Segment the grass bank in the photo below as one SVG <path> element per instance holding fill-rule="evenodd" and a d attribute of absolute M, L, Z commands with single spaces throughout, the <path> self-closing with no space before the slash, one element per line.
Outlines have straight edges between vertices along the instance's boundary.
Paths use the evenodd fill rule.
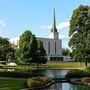
<path fill-rule="evenodd" d="M 82 62 L 48 62 L 48 63 L 41 66 L 40 67 L 44 69 L 84 69 L 85 68 L 85 64 Z"/>
<path fill-rule="evenodd" d="M 4 77 L 0 77 L 0 90 L 19 90 L 25 88 L 23 87 L 24 85 L 23 86 L 24 82 L 28 79 L 20 78 L 12 78 Z"/>
<path fill-rule="evenodd" d="M 47 63 L 39 66 L 40 69 L 84 69 L 85 68 L 85 64 L 82 62 L 47 62 Z M 16 71 L 19 70 L 24 70 L 22 71 L 26 70 L 35 69 L 37 68 L 35 64 L 32 64 L 28 66 L 26 65 L 10 66 L 4 65 L 3 66 L 1 65 L 3 68 L 4 69 L 16 69 Z M 87 65 L 90 66 L 90 64 Z"/>

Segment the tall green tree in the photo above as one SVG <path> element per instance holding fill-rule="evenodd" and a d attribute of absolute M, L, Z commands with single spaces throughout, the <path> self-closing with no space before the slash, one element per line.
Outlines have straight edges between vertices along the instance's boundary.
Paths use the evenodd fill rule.
<path fill-rule="evenodd" d="M 73 13 L 72 17 L 70 21 L 70 29 L 69 34 L 70 38 L 69 45 L 71 47 L 72 51 L 73 58 L 78 61 L 84 61 L 87 67 L 87 62 L 89 62 L 90 58 L 90 6 L 86 6 L 80 5 L 78 8 L 73 11 Z"/>
<path fill-rule="evenodd" d="M 9 61 L 14 61 L 15 57 L 15 50 L 11 45 L 11 44 L 7 38 L 4 38 L 0 37 L 0 61 L 11 62 Z"/>
<path fill-rule="evenodd" d="M 46 55 L 43 47 L 41 43 L 39 45 L 39 43 L 36 38 L 35 35 L 32 34 L 31 31 L 27 30 L 20 36 L 19 45 L 19 47 L 16 52 L 17 63 L 28 64 L 32 63 L 39 64 L 44 63 L 44 57 L 43 59 L 44 55 Z M 42 56 L 42 61 L 41 59 Z"/>
<path fill-rule="evenodd" d="M 37 47 L 37 42 L 35 36 L 28 30 L 26 30 L 20 37 L 19 43 L 19 47 L 16 52 L 17 63 L 21 63 L 22 64 L 27 63 L 28 64 L 29 63 L 33 63 L 33 61 L 32 61 L 34 56 L 36 55 Z"/>
<path fill-rule="evenodd" d="M 43 42 L 39 40 L 38 39 L 38 44 L 37 57 L 37 62 L 36 60 L 37 66 L 40 64 L 45 64 L 47 61 L 46 52 L 43 46 Z"/>

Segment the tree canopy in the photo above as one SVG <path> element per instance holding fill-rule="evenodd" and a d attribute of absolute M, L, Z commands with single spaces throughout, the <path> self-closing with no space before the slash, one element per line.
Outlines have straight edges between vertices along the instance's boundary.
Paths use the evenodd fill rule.
<path fill-rule="evenodd" d="M 90 6 L 86 6 L 80 5 L 78 8 L 73 11 L 73 14 L 70 21 L 70 29 L 69 34 L 70 38 L 69 45 L 71 47 L 73 56 L 74 59 L 79 61 L 83 61 L 88 62 L 86 61 L 90 60 Z"/>
<path fill-rule="evenodd" d="M 43 46 L 43 42 L 39 40 L 38 41 L 38 48 L 37 53 L 38 57 L 37 62 L 39 64 L 43 63 L 44 65 L 47 61 L 46 54 L 46 52 Z"/>
<path fill-rule="evenodd" d="M 44 55 L 46 56 L 43 45 L 40 43 L 39 44 L 39 40 L 38 42 L 35 36 L 35 35 L 32 34 L 31 31 L 27 30 L 20 36 L 19 45 L 19 47 L 16 52 L 17 62 L 19 63 L 26 64 L 24 63 L 28 64 L 32 63 L 39 64 L 43 63 L 44 60 L 43 57 L 41 61 L 41 56 L 45 56 Z"/>
<path fill-rule="evenodd" d="M 64 49 L 66 48 L 62 48 L 62 55 L 66 56 L 70 55 L 70 50 L 68 48 Z"/>
<path fill-rule="evenodd" d="M 4 61 L 8 62 L 9 61 L 13 61 L 15 59 L 14 52 L 15 54 L 15 50 L 11 45 L 11 44 L 7 38 L 4 38 L 0 37 L 0 61 Z"/>

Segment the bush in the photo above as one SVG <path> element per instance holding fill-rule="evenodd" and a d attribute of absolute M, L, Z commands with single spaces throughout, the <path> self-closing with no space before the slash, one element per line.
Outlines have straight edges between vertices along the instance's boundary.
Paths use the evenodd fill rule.
<path fill-rule="evenodd" d="M 29 78 L 27 82 L 28 87 L 32 88 L 33 87 L 37 87 L 42 86 L 48 84 L 51 80 L 50 81 L 49 77 L 45 76 L 41 77 L 37 77 Z"/>
<path fill-rule="evenodd" d="M 67 78 L 80 78 L 85 76 L 85 75 L 84 71 L 76 69 L 74 69 L 69 71 L 68 71 L 66 75 Z"/>
<path fill-rule="evenodd" d="M 26 78 L 39 76 L 44 76 L 42 74 L 38 73 L 33 73 L 32 71 L 30 72 L 24 72 L 12 71 L 0 71 L 0 76 L 7 77 L 13 77 Z"/>
<path fill-rule="evenodd" d="M 42 81 L 46 84 L 52 80 L 48 79 L 50 78 L 46 76 L 44 77 L 43 77 Z"/>
<path fill-rule="evenodd" d="M 88 68 L 84 69 L 90 72 L 90 67 L 86 67 Z"/>
<path fill-rule="evenodd" d="M 31 78 L 27 81 L 28 87 L 35 87 L 43 85 L 43 83 L 41 81 L 35 80 Z"/>

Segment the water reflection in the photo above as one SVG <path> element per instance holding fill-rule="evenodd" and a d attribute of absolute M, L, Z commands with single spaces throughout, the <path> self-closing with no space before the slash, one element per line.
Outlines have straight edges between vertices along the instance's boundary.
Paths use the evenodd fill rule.
<path fill-rule="evenodd" d="M 67 83 L 56 83 L 52 85 L 48 88 L 43 90 L 90 90 L 90 87 L 88 87 L 84 85 L 78 85 Z M 47 70 L 43 72 L 45 73 L 44 74 L 50 77 L 55 78 L 63 78 L 68 71 L 69 70 Z"/>
<path fill-rule="evenodd" d="M 90 87 L 84 85 L 80 85 L 70 84 L 70 90 L 90 90 Z"/>
<path fill-rule="evenodd" d="M 47 70 L 43 73 L 46 75 L 52 78 L 63 78 L 68 71 L 69 70 Z"/>
<path fill-rule="evenodd" d="M 56 83 L 54 84 L 48 88 L 44 89 L 45 90 L 90 90 L 90 87 L 89 87 L 82 85 L 78 85 L 67 83 Z"/>

